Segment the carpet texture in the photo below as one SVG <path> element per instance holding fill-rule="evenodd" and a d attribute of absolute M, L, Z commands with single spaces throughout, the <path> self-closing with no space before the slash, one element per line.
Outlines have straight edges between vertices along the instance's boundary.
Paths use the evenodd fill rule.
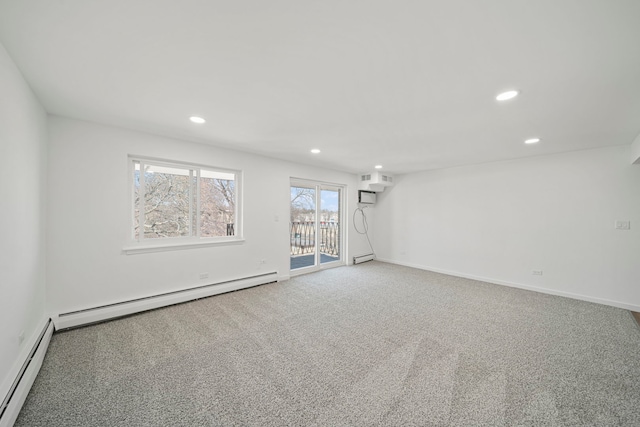
<path fill-rule="evenodd" d="M 42 368 L 15 426 L 591 426 L 640 426 L 640 329 L 628 311 L 610 307 L 377 262 L 357 266 L 336 268 L 293 278 L 286 282 L 270 284 L 166 308 L 54 335 Z"/>

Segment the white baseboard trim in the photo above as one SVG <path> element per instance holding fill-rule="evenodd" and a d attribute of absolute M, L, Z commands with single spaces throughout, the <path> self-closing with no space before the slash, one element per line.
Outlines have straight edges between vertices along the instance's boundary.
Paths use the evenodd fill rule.
<path fill-rule="evenodd" d="M 269 283 L 280 280 L 277 272 L 263 274 L 216 283 L 152 296 L 95 307 L 59 314 L 53 317 L 56 330 L 71 328 L 108 320 L 141 312 L 189 301 L 224 293 Z"/>
<path fill-rule="evenodd" d="M 20 351 L 13 365 L 7 374 L 4 381 L 0 385 L 0 405 L 3 401 L 8 394 L 14 383 L 16 378 L 18 377 L 25 363 L 28 359 L 33 349 L 37 344 L 43 331 L 50 320 L 49 318 L 42 318 L 37 323 L 38 327 L 32 332 L 31 336 L 27 337 L 23 343 Z M 0 413 L 2 408 L 0 406 Z"/>
<path fill-rule="evenodd" d="M 398 261 L 389 259 L 377 258 L 378 261 L 420 269 L 448 275 L 458 277 L 476 280 L 493 284 L 533 291 L 546 294 L 565 297 L 589 302 L 611 306 L 636 312 L 640 312 L 640 306 L 601 298 L 567 292 L 546 288 L 504 281 L 496 279 L 478 276 L 426 266 Z"/>
<path fill-rule="evenodd" d="M 12 378 L 12 384 L 5 390 L 3 386 L 3 405 L 0 409 L 0 427 L 9 427 L 13 426 L 17 418 L 44 360 L 54 328 L 53 322 L 48 319 L 44 322 L 42 329 L 36 331 L 30 342 L 31 346 L 25 346 L 28 350 L 26 354 L 21 359 L 22 362 L 18 371 Z"/>

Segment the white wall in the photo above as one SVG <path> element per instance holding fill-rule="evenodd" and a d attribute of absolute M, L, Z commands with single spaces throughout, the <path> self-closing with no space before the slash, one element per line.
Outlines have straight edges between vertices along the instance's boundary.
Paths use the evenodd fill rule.
<path fill-rule="evenodd" d="M 48 248 L 47 294 L 51 311 L 57 314 L 185 288 L 273 271 L 284 277 L 289 275 L 289 178 L 295 177 L 348 185 L 347 204 L 347 219 L 357 200 L 356 175 L 310 167 L 229 150 L 59 117 L 50 117 Z M 242 170 L 244 175 L 243 201 L 245 242 L 241 244 L 155 253 L 128 255 L 121 252 L 129 237 L 129 217 L 128 158 L 129 154 L 183 161 Z M 366 251 L 366 241 L 350 227 L 348 231 L 349 255 Z M 199 280 L 200 272 L 209 272 L 209 280 Z M 266 259 L 266 264 L 259 266 L 259 259 Z"/>
<path fill-rule="evenodd" d="M 418 173 L 396 177 L 396 186 L 380 194 L 376 208 L 375 235 L 376 250 L 380 258 L 393 262 L 499 283 L 540 289 L 546 292 L 571 296 L 640 310 L 640 166 L 629 163 L 630 146 L 614 147 Z M 631 220 L 631 231 L 616 230 L 613 223 L 617 220 Z M 532 276 L 532 270 L 543 270 L 543 276 Z"/>
<path fill-rule="evenodd" d="M 635 139 L 631 146 L 631 159 L 632 163 L 639 164 L 640 164 L 640 133 Z"/>
<path fill-rule="evenodd" d="M 4 397 L 45 321 L 45 262 L 44 258 L 45 234 L 44 226 L 46 173 L 46 114 L 6 51 L 0 43 L 0 294 L 0 401 Z M 19 343 L 19 334 L 24 332 L 24 341 Z"/>

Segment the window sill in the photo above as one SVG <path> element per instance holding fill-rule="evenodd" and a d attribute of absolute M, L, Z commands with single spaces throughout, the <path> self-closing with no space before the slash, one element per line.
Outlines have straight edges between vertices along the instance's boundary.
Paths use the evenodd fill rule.
<path fill-rule="evenodd" d="M 165 243 L 143 244 L 136 244 L 123 247 L 123 253 L 127 255 L 170 251 L 200 248 L 207 247 L 243 244 L 245 240 L 242 238 L 234 238 L 232 239 L 227 239 L 199 241 L 189 241 Z"/>

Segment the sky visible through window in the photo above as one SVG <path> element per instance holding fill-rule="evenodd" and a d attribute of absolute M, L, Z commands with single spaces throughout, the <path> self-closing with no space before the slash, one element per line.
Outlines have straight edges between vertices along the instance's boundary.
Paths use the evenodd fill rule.
<path fill-rule="evenodd" d="M 328 210 L 337 212 L 339 208 L 339 191 L 326 191 L 322 190 L 321 193 L 321 205 L 322 209 Z M 296 193 L 296 187 L 291 187 L 291 198 L 295 197 Z"/>
<path fill-rule="evenodd" d="M 335 191 L 321 191 L 321 205 L 322 209 L 325 209 L 331 211 L 337 212 L 339 205 L 339 192 Z"/>

